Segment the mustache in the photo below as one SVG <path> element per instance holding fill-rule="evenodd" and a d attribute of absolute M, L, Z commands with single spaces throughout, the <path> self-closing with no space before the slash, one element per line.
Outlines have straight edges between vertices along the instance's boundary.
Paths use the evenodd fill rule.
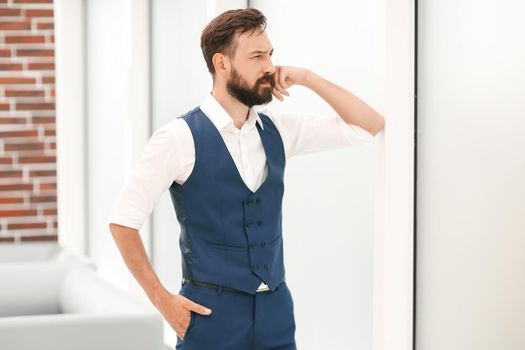
<path fill-rule="evenodd" d="M 271 87 L 274 87 L 275 85 L 275 76 L 274 78 L 275 73 L 271 74 L 268 74 L 262 77 L 257 80 L 257 85 L 259 85 L 263 83 L 270 83 Z"/>

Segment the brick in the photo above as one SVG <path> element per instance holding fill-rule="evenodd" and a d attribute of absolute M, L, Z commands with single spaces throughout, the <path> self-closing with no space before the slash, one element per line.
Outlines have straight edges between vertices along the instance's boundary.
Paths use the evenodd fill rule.
<path fill-rule="evenodd" d="M 43 77 L 42 79 L 43 83 L 50 84 L 54 84 L 55 82 L 55 77 L 53 76 L 46 76 L 48 77 Z"/>
<path fill-rule="evenodd" d="M 0 103 L 0 111 L 5 111 L 10 109 L 10 105 L 7 103 Z"/>
<path fill-rule="evenodd" d="M 19 125 L 20 124 L 26 124 L 27 122 L 27 118 L 23 117 L 0 117 L 0 125 L 13 124 Z"/>
<path fill-rule="evenodd" d="M 33 190 L 33 184 L 29 183 L 19 183 L 17 184 L 0 184 L 0 191 L 29 191 Z"/>
<path fill-rule="evenodd" d="M 48 129 L 44 130 L 44 136 L 56 136 L 56 132 L 55 129 Z"/>
<path fill-rule="evenodd" d="M 3 84 L 33 84 L 37 83 L 35 78 L 27 77 L 0 77 L 0 85 Z"/>
<path fill-rule="evenodd" d="M 28 17 L 53 17 L 53 9 L 27 9 L 25 12 L 25 16 Z"/>
<path fill-rule="evenodd" d="M 40 183 L 39 188 L 41 191 L 48 190 L 56 190 L 57 188 L 56 183 Z"/>
<path fill-rule="evenodd" d="M 21 130 L 17 131 L 0 131 L 0 138 L 11 137 L 37 137 L 38 135 L 38 131 L 36 130 Z"/>
<path fill-rule="evenodd" d="M 31 170 L 29 173 L 29 177 L 45 177 L 56 176 L 56 170 Z"/>
<path fill-rule="evenodd" d="M 45 36 L 39 35 L 7 35 L 5 38 L 5 43 L 10 44 L 16 44 L 21 43 L 19 44 L 32 43 L 45 43 Z"/>
<path fill-rule="evenodd" d="M 54 156 L 21 156 L 23 157 L 19 157 L 18 161 L 20 164 L 37 163 L 51 163 L 56 162 L 56 157 Z"/>
<path fill-rule="evenodd" d="M 32 216 L 36 216 L 38 212 L 34 209 L 19 209 L 17 210 L 0 210 L 0 217 L 15 217 Z"/>
<path fill-rule="evenodd" d="M 16 103 L 15 109 L 18 111 L 35 110 L 54 110 L 55 108 L 55 103 Z"/>
<path fill-rule="evenodd" d="M 32 119 L 33 124 L 44 124 L 55 123 L 55 119 L 56 120 L 54 116 L 33 116 Z"/>
<path fill-rule="evenodd" d="M 30 30 L 31 28 L 31 23 L 28 21 L 1 21 L 0 24 L 0 30 Z"/>
<path fill-rule="evenodd" d="M 10 157 L 0 157 L 0 164 L 12 164 L 12 158 Z"/>
<path fill-rule="evenodd" d="M 8 71 L 23 70 L 23 65 L 20 63 L 0 63 L 0 71 Z"/>
<path fill-rule="evenodd" d="M 17 49 L 16 52 L 16 56 L 21 57 L 54 57 L 54 49 Z"/>
<path fill-rule="evenodd" d="M 0 236 L 0 243 L 10 243 L 15 241 L 14 237 L 6 237 Z"/>
<path fill-rule="evenodd" d="M 24 198 L 16 197 L 0 197 L 0 204 L 13 204 L 22 203 L 24 202 Z"/>
<path fill-rule="evenodd" d="M 54 23 L 42 22 L 41 23 L 37 23 L 37 29 L 42 30 L 50 29 L 54 29 Z"/>
<path fill-rule="evenodd" d="M 21 16 L 21 10 L 17 8 L 0 8 L 0 16 L 4 17 L 13 16 Z"/>
<path fill-rule="evenodd" d="M 57 215 L 57 209 L 55 208 L 47 208 L 49 209 L 44 209 L 44 215 Z"/>
<path fill-rule="evenodd" d="M 4 146 L 5 151 L 18 151 L 37 150 L 44 150 L 44 144 L 42 143 L 35 142 L 33 143 L 6 143 Z"/>
<path fill-rule="evenodd" d="M 11 90 L 7 89 L 5 92 L 5 96 L 8 97 L 45 97 L 45 91 L 43 90 Z"/>
<path fill-rule="evenodd" d="M 20 4 L 24 3 L 28 4 L 43 3 L 53 3 L 53 0 L 14 0 L 14 3 L 20 3 Z"/>
<path fill-rule="evenodd" d="M 49 202 L 56 203 L 57 199 L 57 197 L 55 196 L 31 196 L 30 199 L 30 203 L 47 203 Z"/>
<path fill-rule="evenodd" d="M 10 57 L 11 55 L 11 50 L 9 49 L 0 49 L 0 57 Z"/>
<path fill-rule="evenodd" d="M 20 178 L 23 176 L 23 172 L 20 170 L 8 170 L 6 171 L 0 171 L 0 178 Z"/>
<path fill-rule="evenodd" d="M 20 239 L 22 242 L 27 241 L 56 241 L 58 240 L 58 236 L 55 234 L 51 235 L 41 235 L 25 236 L 21 236 Z"/>
<path fill-rule="evenodd" d="M 55 68 L 55 64 L 53 63 L 29 63 L 28 65 L 28 69 L 31 70 L 54 70 Z"/>
<path fill-rule="evenodd" d="M 47 223 L 43 222 L 34 222 L 32 223 L 9 223 L 7 224 L 7 228 L 8 230 L 21 229 L 26 229 L 43 228 L 47 228 Z"/>

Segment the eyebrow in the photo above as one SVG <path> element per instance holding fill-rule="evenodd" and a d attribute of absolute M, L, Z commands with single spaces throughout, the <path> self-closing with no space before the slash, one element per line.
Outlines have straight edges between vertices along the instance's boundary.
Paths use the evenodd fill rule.
<path fill-rule="evenodd" d="M 260 50 L 256 50 L 251 52 L 250 51 L 250 55 L 258 53 L 265 53 L 268 51 Z M 274 50 L 274 49 L 273 47 L 269 53 L 270 54 L 272 54 Z"/>

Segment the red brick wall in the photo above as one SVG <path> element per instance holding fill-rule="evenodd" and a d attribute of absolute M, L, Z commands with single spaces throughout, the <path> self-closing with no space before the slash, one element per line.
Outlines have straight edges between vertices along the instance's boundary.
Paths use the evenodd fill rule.
<path fill-rule="evenodd" d="M 57 240 L 56 149 L 55 126 L 54 22 L 52 0 L 0 0 L 0 242 L 47 240 Z"/>

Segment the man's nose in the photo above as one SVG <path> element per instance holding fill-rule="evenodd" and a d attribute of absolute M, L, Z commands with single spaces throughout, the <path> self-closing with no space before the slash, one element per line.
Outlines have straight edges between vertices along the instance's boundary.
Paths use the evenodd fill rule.
<path fill-rule="evenodd" d="M 276 72 L 276 69 L 271 60 L 272 59 L 269 59 L 265 67 L 264 72 L 265 74 L 269 73 L 272 74 Z"/>

